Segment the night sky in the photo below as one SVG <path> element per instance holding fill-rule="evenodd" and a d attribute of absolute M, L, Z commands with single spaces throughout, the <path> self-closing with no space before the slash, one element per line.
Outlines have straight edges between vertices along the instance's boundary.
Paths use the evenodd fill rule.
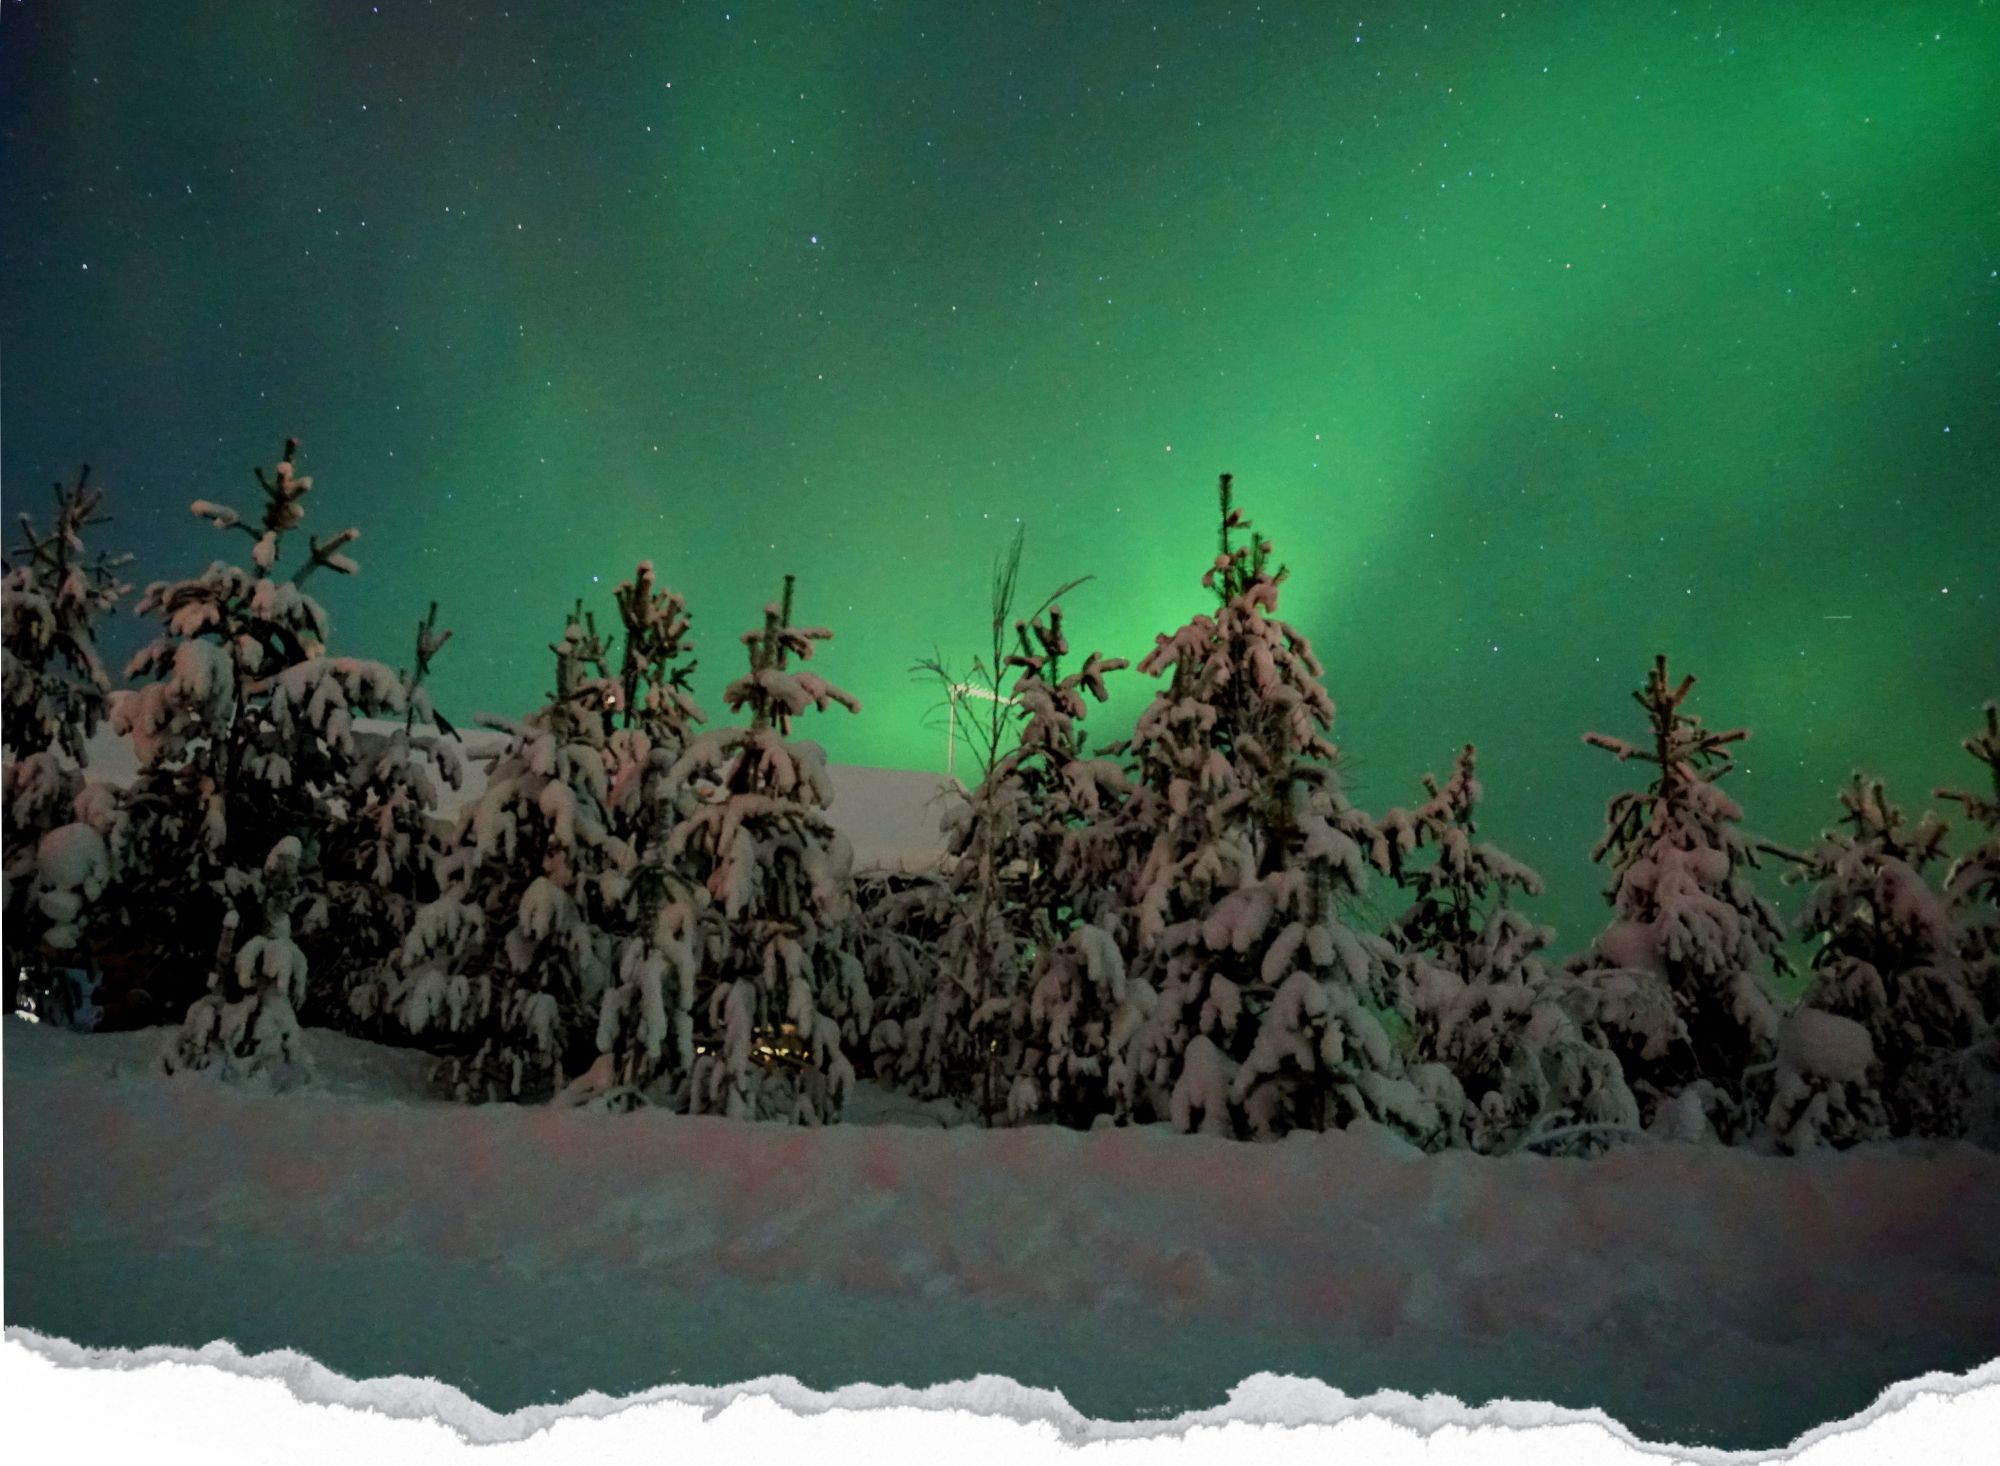
<path fill-rule="evenodd" d="M 1466 739 L 1481 744 L 1487 834 L 1544 869 L 1567 949 L 1603 918 L 1588 852 L 1610 792 L 1641 775 L 1580 744 L 1583 731 L 1637 732 L 1633 689 L 1657 650 L 1700 676 L 1696 710 L 1755 730 L 1732 784 L 1758 832 L 1797 843 L 1837 814 L 1833 789 L 1862 765 L 1912 805 L 1977 771 L 1957 747 L 2000 684 L 2000 13 L 1994 3 L 1287 5 L 62 3 L 6 0 L 0 15 L 0 464 L 10 516 L 84 461 L 97 466 L 141 584 L 243 549 L 186 512 L 197 495 L 255 503 L 249 468 L 300 436 L 313 528 L 361 527 L 359 580 L 317 584 L 341 650 L 400 663 L 430 597 L 458 633 L 435 675 L 448 714 L 525 713 L 551 684 L 547 644 L 578 593 L 608 614 L 612 585 L 643 557 L 690 600 L 711 713 L 761 604 L 796 570 L 801 618 L 835 629 L 820 663 L 865 709 L 809 721 L 837 761 L 942 769 L 934 691 L 907 672 L 933 651 L 963 661 L 983 643 L 988 564 L 1024 522 L 1026 591 L 1093 574 L 1066 602 L 1074 644 L 1132 658 L 1201 608 L 1219 470 L 1292 569 L 1282 606 L 1323 654 L 1357 803 L 1407 803 Z M 1120 736 L 1154 684 L 1128 672 L 1098 732 Z"/>

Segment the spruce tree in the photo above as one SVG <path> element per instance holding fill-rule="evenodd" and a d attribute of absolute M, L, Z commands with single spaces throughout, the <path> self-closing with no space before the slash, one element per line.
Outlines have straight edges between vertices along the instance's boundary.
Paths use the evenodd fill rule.
<path fill-rule="evenodd" d="M 1742 1098 L 1745 1072 L 1771 1058 L 1779 1012 L 1761 976 L 1767 967 L 1783 968 L 1779 920 L 1752 883 L 1758 846 L 1738 828 L 1743 811 L 1718 785 L 1733 766 L 1728 746 L 1749 737 L 1746 729 L 1712 731 L 1684 708 L 1694 677 L 1671 683 L 1663 654 L 1633 697 L 1647 717 L 1650 738 L 1643 744 L 1592 732 L 1584 740 L 1624 761 L 1650 762 L 1658 772 L 1645 790 L 1614 795 L 1592 860 L 1610 859 L 1612 877 L 1606 896 L 1617 918 L 1569 968 L 1603 990 L 1618 1015 L 1604 1025 L 1649 1126 L 1659 1121 L 1673 1134 L 1699 1134 L 1710 1128 L 1727 1140 L 1742 1134 L 1748 1121 Z M 1661 995 L 1671 999 L 1674 1025 L 1665 1031 L 1654 1016 L 1664 1010 Z"/>
<path fill-rule="evenodd" d="M 85 744 L 103 718 L 111 685 L 96 644 L 96 625 L 130 589 L 116 574 L 132 557 L 88 553 L 84 533 L 110 521 L 100 513 L 104 491 L 90 483 L 86 465 L 73 486 L 55 485 L 55 509 L 50 529 L 41 533 L 29 513 L 18 514 L 19 541 L 0 561 L 0 669 L 4 669 L 4 740 L 11 763 L 59 750 L 74 767 L 85 762 Z"/>
<path fill-rule="evenodd" d="M 935 950 L 936 980 L 901 1030 L 906 1048 L 902 1068 L 916 1094 L 959 1102 L 990 1125 L 1008 1111 L 1013 1078 L 1027 1060 L 1022 1047 L 1030 977 L 1037 941 L 1031 920 L 1034 830 L 1039 827 L 1033 792 L 1040 780 L 1009 759 L 1025 709 L 1016 685 L 1025 672 L 1013 653 L 1026 625 L 1050 612 L 1060 598 L 1089 578 L 1074 579 L 1061 586 L 1023 619 L 1013 613 L 1026 534 L 1019 530 L 995 562 L 991 581 L 989 647 L 961 681 L 938 658 L 918 666 L 943 683 L 956 734 L 957 708 L 965 697 L 977 701 L 966 709 L 967 741 L 982 773 L 978 782 L 945 814 L 944 884 L 948 913 Z"/>
<path fill-rule="evenodd" d="M 703 914 L 700 966 L 708 991 L 697 994 L 697 1048 L 690 1094 L 692 1110 L 744 1118 L 780 1118 L 811 1124 L 835 1121 L 855 1075 L 842 1043 L 843 1017 L 853 1013 L 864 1030 L 868 999 L 859 964 L 845 946 L 843 928 L 853 906 L 852 850 L 825 817 L 831 794 L 822 748 L 788 738 L 794 717 L 837 704 L 858 712 L 859 702 L 818 675 L 790 666 L 809 659 L 830 630 L 792 625 L 794 577 L 786 576 L 782 601 L 766 604 L 762 627 L 745 634 L 751 670 L 724 690 L 727 707 L 749 712 L 748 726 L 714 730 L 693 739 L 669 777 L 694 789 L 694 806 L 672 831 L 667 853 L 704 884 L 711 902 Z"/>
<path fill-rule="evenodd" d="M 993 1124 L 1006 1110 L 1009 1074 L 1021 1063 L 1017 1023 L 1032 955 L 1032 939 L 1022 928 L 1027 866 L 1020 854 L 1022 825 L 1029 816 L 1019 787 L 996 779 L 997 758 L 985 777 L 944 815 L 946 912 L 934 953 L 935 976 L 917 1009 L 903 1025 L 904 1070 L 916 1095 L 963 1104 L 984 1123 Z"/>
<path fill-rule="evenodd" d="M 1788 1149 L 1896 1135 L 1950 1136 L 1962 1133 L 1967 1115 L 1958 1057 L 1980 1037 L 1987 1025 L 1967 981 L 1963 956 L 1964 934 L 1925 873 L 1942 858 L 1946 826 L 1928 814 L 1912 826 L 1887 796 L 1882 783 L 1857 773 L 1840 793 L 1845 829 L 1828 831 L 1812 849 L 1796 857 L 1790 878 L 1812 884 L 1798 925 L 1812 946 L 1812 983 L 1780 1034 L 1776 1091 L 1765 1126 Z M 1849 1021 L 1853 1029 L 1827 1021 L 1825 1015 Z"/>
<path fill-rule="evenodd" d="M 546 706 L 518 723 L 482 718 L 509 737 L 492 762 L 482 794 L 461 811 L 448 849 L 438 864 L 439 896 L 419 908 L 398 957 L 402 980 L 394 999 L 397 1017 L 412 1034 L 433 1034 L 446 1051 L 437 1073 L 443 1087 L 456 1098 L 475 1101 L 547 1099 L 588 1066 L 609 973 L 610 941 L 599 923 L 599 877 L 608 865 L 607 711 L 618 698 L 618 685 L 605 671 L 606 648 L 579 604 L 554 645 L 555 689 Z"/>
<path fill-rule="evenodd" d="M 1135 962 L 1126 980 L 1154 988 L 1158 1000 L 1132 1040 L 1125 1101 L 1134 1112 L 1169 1117 L 1178 1129 L 1261 1136 L 1370 1118 L 1425 1137 L 1438 1126 L 1436 1108 L 1405 1077 L 1385 1015 L 1394 1005 L 1386 943 L 1352 925 L 1344 912 L 1362 893 L 1373 826 L 1342 795 L 1328 732 L 1335 712 L 1308 640 L 1275 615 L 1283 570 L 1270 567 L 1270 544 L 1253 533 L 1232 502 L 1230 477 L 1222 476 L 1219 552 L 1203 579 L 1218 606 L 1157 643 L 1139 670 L 1170 677 L 1122 748 L 1135 764 L 1135 788 L 1123 823 L 1134 867 L 1124 895 Z"/>
<path fill-rule="evenodd" d="M 25 512 L 18 516 L 20 540 L 0 564 L 0 709 L 4 710 L 4 762 L 0 762 L 0 880 L 4 880 L 5 1011 L 27 1005 L 39 1014 L 67 1018 L 71 993 L 46 955 L 85 949 L 91 905 L 102 893 L 112 871 L 105 836 L 112 826 L 111 800 L 101 787 L 85 798 L 85 745 L 104 715 L 111 684 L 96 646 L 96 625 L 129 590 L 116 574 L 132 557 L 88 553 L 84 532 L 109 521 L 99 513 L 103 490 L 91 485 L 87 465 L 73 486 L 56 485 L 54 517 L 45 534 Z"/>
<path fill-rule="evenodd" d="M 1059 665 L 1068 648 L 1060 607 L 1052 601 L 1014 626 L 1016 649 L 1000 659 L 1004 700 L 1019 722 L 1012 746 L 994 755 L 957 817 L 952 840 L 952 912 L 939 943 L 941 975 L 910 1030 L 917 1043 L 911 1063 L 923 1077 L 920 1092 L 966 1102 L 986 1120 L 1047 1118 L 1082 1126 L 1118 1108 L 1110 1090 L 1121 1061 L 1119 1050 L 1140 1010 L 1128 1011 L 1124 963 L 1114 936 L 1116 909 L 1110 898 L 1120 872 L 1112 819 L 1126 783 L 1116 763 L 1086 756 L 1081 725 L 1089 697 L 1105 699 L 1105 675 L 1127 664 L 1093 653 L 1067 676 Z"/>
<path fill-rule="evenodd" d="M 321 855 L 328 904 L 341 915 L 338 923 L 325 923 L 306 947 L 309 962 L 328 979 L 319 985 L 332 1008 L 326 1021 L 347 1024 L 372 1037 L 394 1023 L 393 1006 L 400 985 L 397 956 L 419 908 L 438 896 L 436 869 L 450 825 L 439 812 L 444 790 L 462 787 L 464 751 L 453 727 L 434 709 L 425 685 L 432 661 L 453 633 L 436 629 L 437 606 L 435 602 L 417 629 L 412 667 L 400 675 L 404 716 L 378 744 L 359 759 L 343 812 L 323 839 Z"/>
<path fill-rule="evenodd" d="M 1122 1049 L 1149 1009 L 1150 990 L 1129 987 L 1116 936 L 1116 908 L 1110 898 L 1123 869 L 1114 823 L 1128 784 L 1115 762 L 1087 757 L 1082 724 L 1089 698 L 1106 701 L 1105 676 L 1128 663 L 1093 653 L 1065 676 L 1060 662 L 1069 650 L 1059 606 L 1051 605 L 1047 615 L 1017 625 L 1018 646 L 1008 663 L 1019 672 L 1011 691 L 1024 716 L 1018 743 L 988 773 L 1000 803 L 1016 811 L 1005 859 L 1021 868 L 1012 915 L 1014 929 L 1024 931 L 1033 953 L 1020 996 L 1009 1017 L 1007 1112 L 1016 1121 L 1043 1116 L 1080 1128 L 1119 1115 L 1127 1088 Z"/>
<path fill-rule="evenodd" d="M 684 1085 L 693 1069 L 695 977 L 706 891 L 668 852 L 673 830 L 693 808 L 691 794 L 675 771 L 704 714 L 688 689 L 695 666 L 684 597 L 656 586 L 652 562 L 644 562 L 615 592 L 623 630 L 617 715 L 621 724 L 607 744 L 611 782 L 608 802 L 610 867 L 601 879 L 605 927 L 614 942 L 613 975 L 601 1006 L 597 1036 L 600 1059 L 572 1097 L 612 1108 L 634 1108 L 664 1079 L 670 1087 Z"/>
<path fill-rule="evenodd" d="M 1456 1136 L 1485 1152 L 1519 1148 L 1589 1150 L 1638 1125 L 1638 1107 L 1609 1048 L 1594 1040 L 1565 1001 L 1571 984 L 1551 974 L 1540 955 L 1553 934 L 1510 905 L 1511 894 L 1538 895 L 1544 887 L 1537 873 L 1490 843 L 1476 841 L 1476 808 L 1482 796 L 1474 745 L 1467 744 L 1444 785 L 1425 775 L 1426 801 L 1411 812 L 1393 808 L 1382 816 L 1376 861 L 1410 893 L 1411 903 L 1389 926 L 1414 1016 L 1413 1051 L 1420 1063 L 1444 1066 L 1453 1082 L 1433 1087 L 1459 1101 L 1443 1105 Z"/>
<path fill-rule="evenodd" d="M 295 474 L 297 440 L 289 440 L 275 469 L 255 471 L 266 502 L 255 525 L 225 505 L 196 500 L 193 513 L 254 542 L 248 568 L 218 560 L 194 580 L 150 584 L 137 609 L 160 618 L 163 633 L 131 661 L 126 674 L 143 685 L 110 696 L 112 726 L 131 740 L 139 768 L 122 798 L 113 842 L 117 898 L 126 944 L 158 953 L 155 996 L 172 1009 L 188 1003 L 184 1030 L 163 1060 L 172 1067 L 251 1071 L 289 1059 L 306 969 L 275 976 L 229 958 L 230 932 L 247 931 L 244 950 L 277 951 L 289 964 L 295 921 L 302 930 L 328 918 L 318 852 L 355 775 L 354 718 L 401 709 L 402 690 L 395 673 L 381 663 L 326 655 L 327 614 L 301 587 L 319 569 L 350 575 L 358 568 L 344 550 L 359 534 L 349 527 L 323 542 L 314 535 L 298 567 L 287 576 L 278 569 L 304 516 L 311 479 Z M 267 1042 L 276 1058 L 250 1052 Z"/>

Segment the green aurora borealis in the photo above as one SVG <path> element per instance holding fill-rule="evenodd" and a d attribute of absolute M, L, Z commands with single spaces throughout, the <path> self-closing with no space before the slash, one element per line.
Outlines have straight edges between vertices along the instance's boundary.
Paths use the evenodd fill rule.
<path fill-rule="evenodd" d="M 911 662 L 981 646 L 988 563 L 1025 521 L 1027 592 L 1094 573 L 1066 602 L 1074 644 L 1133 658 L 1203 605 L 1218 470 L 1293 570 L 1283 607 L 1325 657 L 1357 803 L 1407 803 L 1466 739 L 1481 745 L 1487 833 L 1544 870 L 1565 950 L 1601 918 L 1588 852 L 1608 793 L 1640 775 L 1581 745 L 1585 729 L 1632 730 L 1631 690 L 1656 650 L 1699 677 L 1698 712 L 1755 731 L 1731 784 L 1757 832 L 1801 842 L 1837 813 L 1832 790 L 1857 765 L 1883 775 L 1906 806 L 1977 771 L 1959 751 L 2000 671 L 2000 4 L 1114 5 L 56 3 L 8 0 L 0 14 L 0 296 L 6 508 L 39 507 L 48 481 L 95 464 L 142 583 L 241 549 L 185 512 L 197 495 L 251 502 L 249 467 L 299 435 L 316 529 L 361 525 L 359 580 L 317 585 L 344 651 L 400 662 L 429 597 L 458 634 L 436 674 L 447 713 L 525 712 L 550 684 L 546 646 L 578 593 L 600 608 L 641 557 L 691 600 L 710 714 L 762 603 L 796 570 L 802 618 L 834 628 L 822 667 L 865 705 L 803 726 L 842 761 L 941 769 L 944 743 Z M 1096 731 L 1120 736 L 1154 684 L 1128 672 Z"/>

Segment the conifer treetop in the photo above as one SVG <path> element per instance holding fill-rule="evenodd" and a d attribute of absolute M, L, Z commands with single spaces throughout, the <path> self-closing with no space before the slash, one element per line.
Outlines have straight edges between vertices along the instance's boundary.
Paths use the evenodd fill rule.
<path fill-rule="evenodd" d="M 564 737 L 582 736 L 587 731 L 608 733 L 614 712 L 620 703 L 620 684 L 608 674 L 609 646 L 597 630 L 594 613 L 585 610 L 580 599 L 569 614 L 561 640 L 548 646 L 556 661 L 556 686 L 546 711 L 548 725 Z"/>
<path fill-rule="evenodd" d="M 261 532 L 247 524 L 232 506 L 196 499 L 190 511 L 221 528 L 243 530 L 253 540 L 251 571 L 219 559 L 197 578 L 150 583 L 135 609 L 141 614 L 158 614 L 167 634 L 136 655 L 126 669 L 126 677 L 168 676 L 188 692 L 223 691 L 221 660 L 228 661 L 229 679 L 274 677 L 282 670 L 322 657 L 329 630 L 325 610 L 300 588 L 313 571 L 323 568 L 354 575 L 359 567 L 344 551 L 360 534 L 352 526 L 323 541 L 312 535 L 306 560 L 285 580 L 274 575 L 285 538 L 304 520 L 304 498 L 313 480 L 295 474 L 298 439 L 287 438 L 283 457 L 273 471 L 253 470 L 266 496 Z M 189 650 L 206 636 L 221 645 L 214 653 Z M 152 729 L 139 734 L 141 762 L 146 762 Z M 206 661 L 208 672 L 194 676 Z"/>
<path fill-rule="evenodd" d="M 1657 818 L 1659 806 L 1713 825 L 1731 824 L 1742 816 L 1739 807 L 1715 786 L 1734 766 L 1727 746 L 1748 739 L 1749 729 L 1710 730 L 1682 706 L 1697 679 L 1685 675 L 1677 685 L 1670 682 L 1666 654 L 1657 655 L 1644 686 L 1631 695 L 1646 714 L 1652 735 L 1651 748 L 1596 731 L 1584 734 L 1584 743 L 1609 751 L 1622 762 L 1640 761 L 1654 764 L 1660 772 L 1647 792 L 1622 792 L 1611 801 L 1605 832 L 1592 850 L 1593 862 L 1616 850 L 1630 850 L 1644 839 L 1649 827 L 1656 836 L 1672 833 Z M 1747 863 L 1756 865 L 1755 851 L 1745 841 L 1740 853 Z"/>
<path fill-rule="evenodd" d="M 1273 573 L 1266 570 L 1273 545 L 1253 531 L 1250 520 L 1233 503 L 1233 474 L 1223 473 L 1219 477 L 1218 496 L 1220 510 L 1219 553 L 1209 571 L 1203 575 L 1203 585 L 1215 591 L 1221 604 L 1225 605 L 1266 579 L 1274 586 L 1285 579 L 1288 572 L 1282 565 Z M 1232 547 L 1232 533 L 1235 529 L 1251 531 L 1249 545 Z"/>
<path fill-rule="evenodd" d="M 5 740 L 14 756 L 27 756 L 57 745 L 81 764 L 84 742 L 96 726 L 111 684 L 92 636 L 91 622 L 112 610 L 131 589 L 116 573 L 134 558 L 129 554 L 85 558 L 84 532 L 110 520 L 99 512 L 104 492 L 89 482 L 90 466 L 83 466 L 74 485 L 55 484 L 55 509 L 48 532 L 39 532 L 30 514 L 18 514 L 20 541 L 0 562 L 4 575 L 4 635 L 7 678 Z"/>
<path fill-rule="evenodd" d="M 1856 771 L 1839 794 L 1844 829 L 1828 830 L 1811 850 L 1786 856 L 1794 864 L 1787 881 L 1816 884 L 1799 918 L 1804 932 L 1824 939 L 1812 959 L 1817 969 L 1856 953 L 1892 975 L 1910 967 L 1947 961 L 1960 940 L 1942 900 L 1930 890 L 1921 872 L 1943 856 L 1948 826 L 1929 811 L 1912 825 L 1886 795 L 1883 781 Z"/>
<path fill-rule="evenodd" d="M 295 471 L 299 440 L 288 437 L 280 460 L 269 473 L 260 465 L 252 470 L 266 497 L 261 517 L 262 533 L 245 523 L 239 511 L 227 505 L 207 500 L 195 500 L 189 508 L 196 517 L 204 518 L 224 529 L 240 529 L 254 541 L 252 559 L 262 573 L 269 575 L 279 559 L 282 537 L 297 528 L 304 518 L 304 498 L 314 485 L 311 476 L 298 476 Z M 326 568 L 342 574 L 354 574 L 359 566 L 343 552 L 346 545 L 359 538 L 359 529 L 349 526 L 323 542 L 316 536 L 310 536 L 308 558 L 291 577 L 292 584 L 301 584 L 315 569 Z"/>
<path fill-rule="evenodd" d="M 1962 741 L 1960 746 L 1988 769 L 1992 791 L 1989 795 L 1967 790 L 1941 788 L 1934 791 L 1934 797 L 1957 803 L 1965 810 L 1967 817 L 1989 829 L 2000 830 L 2000 701 L 1988 701 L 1983 708 L 1984 727 Z"/>
<path fill-rule="evenodd" d="M 832 631 L 823 627 L 799 627 L 791 624 L 796 576 L 786 574 L 782 601 L 765 604 L 763 627 L 741 635 L 750 655 L 750 674 L 731 683 L 725 691 L 725 703 L 731 710 L 750 709 L 753 730 L 775 729 L 779 736 L 789 736 L 791 720 L 809 707 L 823 711 L 836 702 L 851 712 L 860 712 L 860 701 L 814 673 L 788 671 L 788 659 L 811 660 L 817 642 L 831 639 Z"/>
<path fill-rule="evenodd" d="M 1543 881 L 1535 871 L 1493 845 L 1476 842 L 1475 809 L 1484 792 L 1476 776 L 1476 746 L 1467 743 L 1458 755 L 1451 776 L 1441 785 L 1431 773 L 1422 777 L 1428 800 L 1414 810 L 1390 809 L 1378 820 L 1372 863 L 1414 894 L 1413 905 L 1391 925 L 1390 935 L 1408 947 L 1437 950 L 1450 956 L 1462 979 L 1471 977 L 1471 955 L 1487 929 L 1486 901 L 1505 908 L 1512 890 L 1532 897 L 1543 893 Z M 1425 847 L 1435 850 L 1435 860 L 1421 867 L 1411 866 L 1408 858 Z"/>
<path fill-rule="evenodd" d="M 1248 543 L 1235 543 L 1235 532 L 1252 530 L 1250 522 L 1234 504 L 1230 475 L 1221 476 L 1219 552 L 1202 580 L 1221 602 L 1214 615 L 1199 614 L 1173 635 L 1160 635 L 1138 669 L 1150 677 L 1172 670 L 1172 681 L 1140 716 L 1133 738 L 1124 745 L 1160 775 L 1163 763 L 1184 762 L 1192 774 L 1207 760 L 1245 758 L 1258 767 L 1273 770 L 1290 763 L 1295 777 L 1305 770 L 1298 758 L 1330 764 L 1337 751 L 1325 734 L 1334 720 L 1335 706 L 1320 680 L 1325 672 L 1306 637 L 1276 616 L 1279 585 L 1287 571 L 1270 567 L 1271 544 L 1251 531 Z"/>
<path fill-rule="evenodd" d="M 1667 655 L 1658 654 L 1644 686 L 1630 694 L 1646 714 L 1654 737 L 1651 750 L 1607 734 L 1585 733 L 1584 743 L 1611 751 L 1621 762 L 1635 759 L 1653 763 L 1661 769 L 1663 786 L 1703 779 L 1711 782 L 1727 773 L 1734 764 L 1726 746 L 1749 738 L 1749 729 L 1705 730 L 1698 715 L 1682 712 L 1682 705 L 1697 679 L 1691 674 L 1684 676 L 1678 685 L 1670 685 Z"/>
<path fill-rule="evenodd" d="M 417 626 L 413 665 L 400 676 L 406 690 L 404 732 L 411 734 L 417 721 L 435 721 L 441 733 L 452 737 L 456 729 L 434 709 L 424 685 L 428 677 L 431 663 L 453 636 L 452 630 L 436 631 L 438 604 L 433 600 L 429 605 L 426 618 Z"/>
<path fill-rule="evenodd" d="M 619 706 L 627 726 L 668 724 L 683 734 L 688 725 L 706 720 L 688 690 L 697 662 L 690 657 L 693 647 L 685 598 L 674 590 L 656 588 L 654 565 L 650 560 L 639 562 L 632 579 L 618 584 L 615 596 L 625 634 L 619 677 Z"/>
<path fill-rule="evenodd" d="M 1045 613 L 1015 623 L 1018 648 L 1005 662 L 1021 672 L 1012 692 L 1024 719 L 1015 758 L 1042 751 L 1058 764 L 1077 756 L 1075 724 L 1086 712 L 1085 695 L 1103 704 L 1108 698 L 1106 675 L 1128 667 L 1128 661 L 1092 652 L 1076 672 L 1064 677 L 1060 661 L 1069 651 L 1060 604 L 1051 604 Z"/>
<path fill-rule="evenodd" d="M 1902 862 L 1918 870 L 1943 854 L 1943 842 L 1949 827 L 1929 810 L 1913 825 L 1906 823 L 1903 811 L 1888 799 L 1884 782 L 1856 770 L 1838 796 L 1844 811 L 1839 823 L 1847 827 L 1846 835 L 1827 834 L 1828 845 L 1870 846 L 1883 857 Z"/>

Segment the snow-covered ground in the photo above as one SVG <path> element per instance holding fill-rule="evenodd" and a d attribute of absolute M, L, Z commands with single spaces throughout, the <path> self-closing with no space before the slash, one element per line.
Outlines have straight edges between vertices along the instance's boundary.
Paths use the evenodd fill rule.
<path fill-rule="evenodd" d="M 857 1106 L 865 1122 L 815 1132 L 697 1117 L 453 1106 L 423 1096 L 424 1056 L 314 1032 L 321 1084 L 279 1096 L 148 1074 L 159 1033 L 86 1036 L 4 1022 L 6 1321 L 90 1345 L 201 1344 L 224 1337 L 248 1352 L 294 1346 L 348 1375 L 433 1375 L 498 1410 L 675 1382 L 711 1384 L 784 1373 L 820 1389 L 855 1381 L 920 1385 L 994 1372 L 1062 1392 L 1076 1409 L 1103 1419 L 1160 1416 L 1211 1406 L 1258 1370 L 1315 1376 L 1354 1394 L 1384 1388 L 1601 1406 L 1645 1439 L 1766 1448 L 1865 1407 L 1891 1381 L 2000 1357 L 2000 1156 L 1963 1146 L 1901 1145 L 1798 1160 L 1671 1145 L 1635 1147 L 1592 1161 L 1415 1154 L 1381 1133 L 1352 1132 L 1255 1145 L 1159 1132 L 946 1129 L 923 1107 L 877 1092 Z"/>

